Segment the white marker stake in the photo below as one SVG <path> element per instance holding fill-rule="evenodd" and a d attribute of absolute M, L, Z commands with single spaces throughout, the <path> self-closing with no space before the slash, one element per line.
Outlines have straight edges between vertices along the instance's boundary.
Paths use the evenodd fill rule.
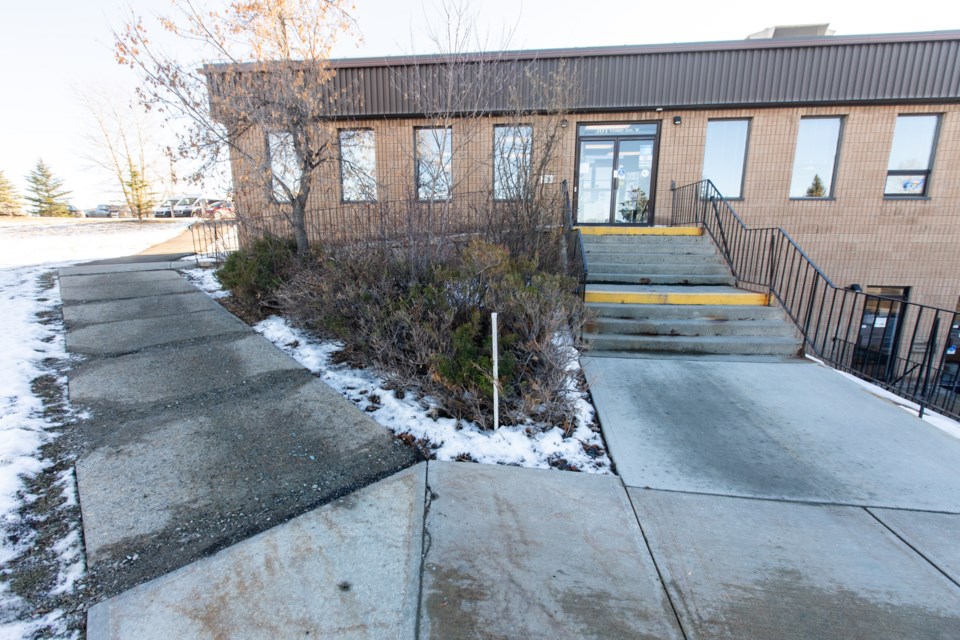
<path fill-rule="evenodd" d="M 492 325 L 492 340 L 493 362 L 493 382 L 494 424 L 494 430 L 498 430 L 499 426 L 499 403 L 498 380 L 498 339 L 497 312 L 491 313 Z"/>

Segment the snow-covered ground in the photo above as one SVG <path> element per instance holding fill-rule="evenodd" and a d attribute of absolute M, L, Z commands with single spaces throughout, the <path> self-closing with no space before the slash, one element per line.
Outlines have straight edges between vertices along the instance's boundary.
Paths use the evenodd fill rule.
<path fill-rule="evenodd" d="M 589 427 L 595 420 L 594 408 L 584 393 L 575 389 L 576 371 L 571 371 L 571 393 L 575 406 L 575 430 L 566 438 L 561 428 L 539 425 L 505 426 L 496 431 L 482 430 L 473 423 L 435 416 L 436 403 L 416 397 L 415 393 L 398 394 L 384 388 L 384 380 L 373 372 L 331 362 L 331 357 L 341 346 L 335 342 L 316 339 L 290 326 L 283 317 L 273 316 L 255 325 L 255 329 L 378 421 L 398 435 L 406 434 L 428 446 L 439 460 L 471 459 L 483 463 L 516 465 L 541 468 L 558 467 L 596 473 L 611 473 L 611 463 L 600 435 Z M 185 272 L 192 282 L 213 296 L 222 297 L 223 293 L 211 270 L 196 269 Z"/>
<path fill-rule="evenodd" d="M 65 396 L 64 364 L 69 362 L 57 309 L 60 303 L 54 268 L 75 262 L 129 255 L 176 236 L 186 227 L 184 222 L 161 224 L 120 221 L 24 220 L 0 220 L 0 306 L 3 310 L 3 321 L 0 325 L 0 638 L 73 637 L 80 632 L 67 628 L 63 611 L 55 609 L 34 616 L 10 589 L 6 580 L 11 562 L 31 552 L 37 534 L 22 521 L 21 508 L 35 498 L 25 488 L 25 482 L 54 463 L 42 457 L 41 448 L 56 438 L 56 432 L 65 423 L 79 418 L 66 406 L 63 411 L 45 415 L 44 400 L 34 392 L 34 381 L 46 375 Z M 69 594 L 84 572 L 79 523 L 71 523 L 66 532 L 53 546 L 59 558 L 59 574 L 50 596 Z M 75 480 L 69 471 L 56 482 L 65 506 L 76 505 Z"/>
<path fill-rule="evenodd" d="M 890 401 L 914 416 L 919 416 L 920 406 L 916 403 L 886 390 L 881 387 L 849 373 L 834 369 L 818 358 L 808 355 L 807 359 L 811 360 L 822 366 L 826 367 L 843 377 L 862 387 L 872 394 Z M 927 408 L 924 412 L 923 420 L 933 426 L 956 438 L 960 439 L 960 422 Z"/>

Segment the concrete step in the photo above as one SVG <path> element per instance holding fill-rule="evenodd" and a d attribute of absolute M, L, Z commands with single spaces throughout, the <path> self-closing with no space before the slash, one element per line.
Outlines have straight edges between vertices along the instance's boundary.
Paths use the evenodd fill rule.
<path fill-rule="evenodd" d="M 738 337 L 755 336 L 773 336 L 789 338 L 797 338 L 794 326 L 781 319 L 759 320 L 718 320 L 706 318 L 684 318 L 638 319 L 608 318 L 598 317 L 589 328 L 592 333 L 608 335 L 677 336 L 734 336 Z"/>
<path fill-rule="evenodd" d="M 584 237 L 584 249 L 591 252 L 606 253 L 671 252 L 675 251 L 682 252 L 693 252 L 716 253 L 716 246 L 710 241 L 697 238 L 683 238 L 660 242 L 648 241 L 638 242 L 594 242 Z"/>
<path fill-rule="evenodd" d="M 701 354 L 774 355 L 797 355 L 801 348 L 799 340 L 791 337 L 763 336 L 740 336 L 736 337 L 718 336 L 649 336 L 585 333 L 584 338 L 594 351 L 636 351 L 670 353 Z"/>
<path fill-rule="evenodd" d="M 626 252 L 584 251 L 588 266 L 597 263 L 621 263 L 644 264 L 687 264 L 707 262 L 712 263 L 724 263 L 723 258 L 714 252 L 696 251 Z"/>
<path fill-rule="evenodd" d="M 716 261 L 701 261 L 690 263 L 667 263 L 663 262 L 657 263 L 601 262 L 590 262 L 588 266 L 590 273 L 637 275 L 684 274 L 695 275 L 730 275 L 730 271 L 726 264 L 718 257 Z"/>
<path fill-rule="evenodd" d="M 625 236 L 621 235 L 590 235 L 582 234 L 584 243 L 597 244 L 665 244 L 713 243 L 712 239 L 708 236 L 698 235 L 674 236 L 636 235 Z"/>
<path fill-rule="evenodd" d="M 758 320 L 782 320 L 787 323 L 781 308 L 771 306 L 717 305 L 635 304 L 607 303 L 588 303 L 587 307 L 599 318 L 649 319 L 654 320 L 667 318 L 680 319 L 691 319 L 698 318 L 721 321 Z"/>
<path fill-rule="evenodd" d="M 660 226 L 650 227 L 636 227 L 601 225 L 582 225 L 577 227 L 584 236 L 599 237 L 680 237 L 699 236 L 703 234 L 703 229 L 696 227 L 664 227 Z"/>
<path fill-rule="evenodd" d="M 705 242 L 713 244 L 711 236 L 699 235 L 673 236 L 637 235 L 624 236 L 620 235 L 589 235 L 581 234 L 585 242 L 593 244 L 672 244 L 695 243 Z"/>
<path fill-rule="evenodd" d="M 587 283 L 606 283 L 652 285 L 723 285 L 732 286 L 736 284 L 736 279 L 730 275 L 686 274 L 682 273 L 666 274 L 634 274 L 612 273 L 598 273 L 590 268 L 587 279 Z"/>
<path fill-rule="evenodd" d="M 767 306 L 769 302 L 769 295 L 747 291 L 729 286 L 669 286 L 614 284 L 588 284 L 585 296 L 585 302 L 590 303 L 662 304 L 699 305 L 746 305 Z"/>

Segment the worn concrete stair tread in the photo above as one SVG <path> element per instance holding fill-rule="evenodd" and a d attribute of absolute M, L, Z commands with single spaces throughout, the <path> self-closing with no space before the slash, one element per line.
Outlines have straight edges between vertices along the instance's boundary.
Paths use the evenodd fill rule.
<path fill-rule="evenodd" d="M 702 275 L 717 275 L 730 276 L 730 271 L 727 265 L 719 258 L 714 261 L 684 262 L 669 263 L 661 262 L 657 263 L 601 262 L 597 261 L 589 263 L 589 274 L 622 275 L 652 275 L 657 274 L 674 275 L 679 274 Z"/>
<path fill-rule="evenodd" d="M 772 336 L 795 337 L 795 327 L 781 319 L 756 320 L 752 319 L 738 320 L 729 320 L 702 318 L 679 318 L 645 319 L 598 318 L 593 322 L 592 332 L 597 334 L 612 335 L 709 336 Z"/>
<path fill-rule="evenodd" d="M 588 267 L 598 264 L 616 264 L 621 265 L 656 264 L 670 265 L 687 264 L 723 264 L 723 260 L 717 253 L 704 251 L 646 251 L 639 253 L 633 251 L 625 252 L 614 251 L 603 253 L 594 253 L 588 250 L 586 254 Z"/>
<path fill-rule="evenodd" d="M 584 243 L 584 251 L 589 255 L 595 255 L 599 256 L 625 254 L 635 255 L 654 254 L 667 254 L 718 255 L 714 246 L 709 243 L 697 242 L 689 243 L 666 243 L 638 244 L 604 243 L 600 244 Z"/>
<path fill-rule="evenodd" d="M 670 227 L 664 226 L 642 227 L 614 226 L 600 225 L 582 225 L 577 227 L 584 236 L 599 236 L 628 237 L 632 236 L 645 237 L 681 237 L 700 236 L 704 233 L 701 227 Z"/>
<path fill-rule="evenodd" d="M 685 274 L 681 273 L 665 274 L 633 274 L 597 272 L 592 269 L 588 272 L 587 283 L 649 284 L 658 285 L 724 285 L 733 286 L 737 280 L 731 275 L 707 274 Z"/>
<path fill-rule="evenodd" d="M 801 346 L 797 338 L 778 336 L 714 336 L 628 335 L 585 333 L 583 337 L 592 350 L 633 350 L 692 353 L 748 354 L 781 355 L 796 355 Z"/>
<path fill-rule="evenodd" d="M 632 304 L 749 305 L 767 306 L 769 299 L 768 295 L 746 291 L 729 286 L 664 286 L 617 284 L 588 284 L 585 296 L 585 302 L 608 302 Z"/>
<path fill-rule="evenodd" d="M 730 305 L 674 305 L 668 304 L 642 305 L 615 303 L 587 303 L 587 307 L 599 318 L 669 319 L 676 318 L 700 318 L 718 320 L 785 319 L 781 309 L 772 306 Z"/>

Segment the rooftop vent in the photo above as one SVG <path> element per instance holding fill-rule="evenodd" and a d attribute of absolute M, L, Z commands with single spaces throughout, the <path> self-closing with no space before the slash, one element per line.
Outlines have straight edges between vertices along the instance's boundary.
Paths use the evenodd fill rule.
<path fill-rule="evenodd" d="M 821 24 L 799 25 L 784 25 L 769 27 L 759 32 L 747 36 L 747 39 L 783 39 L 822 36 L 829 36 L 835 34 L 834 30 L 829 29 L 829 23 Z"/>

